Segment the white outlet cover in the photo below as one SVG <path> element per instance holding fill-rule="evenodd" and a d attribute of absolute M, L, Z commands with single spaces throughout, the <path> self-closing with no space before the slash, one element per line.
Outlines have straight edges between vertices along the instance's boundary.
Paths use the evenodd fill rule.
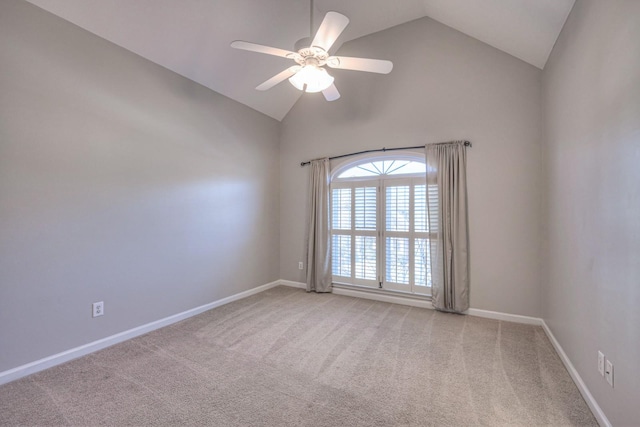
<path fill-rule="evenodd" d="M 605 377 L 606 380 L 612 388 L 614 386 L 613 383 L 614 370 L 613 365 L 609 360 L 606 360 Z"/>
<path fill-rule="evenodd" d="M 601 376 L 604 376 L 605 370 L 605 359 L 604 354 L 600 351 L 598 351 L 598 370 Z"/>
<path fill-rule="evenodd" d="M 92 304 L 92 317 L 96 317 L 104 315 L 104 302 L 97 302 Z"/>

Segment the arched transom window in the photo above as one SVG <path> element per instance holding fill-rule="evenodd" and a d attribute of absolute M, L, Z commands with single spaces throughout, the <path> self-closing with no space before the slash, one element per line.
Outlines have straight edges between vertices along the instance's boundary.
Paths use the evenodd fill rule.
<path fill-rule="evenodd" d="M 331 197 L 332 272 L 334 282 L 418 294 L 430 294 L 431 278 L 429 270 L 429 253 L 430 239 L 436 237 L 428 231 L 426 171 L 423 154 L 389 156 L 364 159 L 344 163 L 335 169 L 332 175 Z"/>
<path fill-rule="evenodd" d="M 382 160 L 367 162 L 350 167 L 339 174 L 338 179 L 368 177 L 376 177 L 382 175 L 403 175 L 420 173 L 424 175 L 426 171 L 424 162 L 402 159 L 391 159 L 389 160 Z"/>

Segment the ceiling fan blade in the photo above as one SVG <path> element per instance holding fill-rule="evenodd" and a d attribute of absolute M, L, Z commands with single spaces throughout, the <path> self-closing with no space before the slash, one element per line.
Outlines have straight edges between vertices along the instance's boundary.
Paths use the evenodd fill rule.
<path fill-rule="evenodd" d="M 349 19 L 345 16 L 336 12 L 330 11 L 325 16 L 312 42 L 311 46 L 320 47 L 326 51 L 328 51 L 349 23 Z"/>
<path fill-rule="evenodd" d="M 290 51 L 273 47 L 258 44 L 239 40 L 231 42 L 231 47 L 238 49 L 267 54 L 277 56 L 288 58 L 293 58 L 297 53 Z"/>
<path fill-rule="evenodd" d="M 363 71 L 383 74 L 387 74 L 393 69 L 393 63 L 387 60 L 369 59 L 365 58 L 345 57 L 332 56 L 328 58 L 326 63 L 329 67 L 339 69 Z"/>
<path fill-rule="evenodd" d="M 337 89 L 334 83 L 330 86 L 324 90 L 322 92 L 324 96 L 327 101 L 332 101 L 336 100 L 340 98 L 340 94 Z"/>
<path fill-rule="evenodd" d="M 257 90 L 264 91 L 269 89 L 292 76 L 298 71 L 300 70 L 301 66 L 292 66 L 269 79 L 256 87 Z"/>

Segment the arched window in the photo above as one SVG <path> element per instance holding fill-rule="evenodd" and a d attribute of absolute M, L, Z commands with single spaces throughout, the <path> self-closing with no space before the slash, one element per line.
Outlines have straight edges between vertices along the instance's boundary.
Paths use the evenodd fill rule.
<path fill-rule="evenodd" d="M 387 160 L 368 161 L 364 163 L 354 165 L 348 164 L 349 167 L 337 176 L 338 179 L 369 177 L 374 177 L 384 175 L 392 175 L 425 174 L 426 170 L 424 161 L 409 160 L 403 159 L 389 159 Z"/>
<path fill-rule="evenodd" d="M 431 277 L 429 269 L 429 251 L 430 239 L 436 237 L 428 231 L 427 208 L 426 168 L 423 153 L 370 157 L 344 163 L 335 168 L 332 174 L 331 197 L 332 272 L 335 283 L 354 285 L 418 294 L 431 294 Z"/>

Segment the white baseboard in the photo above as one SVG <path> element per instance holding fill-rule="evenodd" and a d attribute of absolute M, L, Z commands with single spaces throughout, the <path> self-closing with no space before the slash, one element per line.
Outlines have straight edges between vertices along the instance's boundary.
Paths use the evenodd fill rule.
<path fill-rule="evenodd" d="M 183 320 L 209 310 L 269 289 L 281 284 L 281 281 L 275 281 L 258 287 L 182 312 L 108 337 L 68 350 L 6 371 L 0 372 L 0 385 L 4 384 L 77 358 L 111 346 Z"/>
<path fill-rule="evenodd" d="M 237 294 L 134 328 L 87 344 L 41 359 L 0 373 L 0 385 L 4 384 L 105 348 L 172 324 L 209 310 L 280 285 L 298 288 L 306 289 L 306 284 L 287 280 L 278 280 Z M 592 412 L 601 426 L 610 427 L 611 424 L 551 331 L 543 319 L 478 309 L 471 308 L 467 311 L 469 315 L 493 319 L 541 326 L 545 332 Z M 335 294 L 432 309 L 431 301 L 415 299 L 383 294 L 379 294 L 341 288 L 333 288 Z"/>
<path fill-rule="evenodd" d="M 306 285 L 305 283 L 292 281 L 286 280 L 280 280 L 279 283 L 280 285 L 297 288 L 306 289 Z"/>
<path fill-rule="evenodd" d="M 469 308 L 466 313 L 469 315 L 486 318 L 511 322 L 534 325 L 541 326 L 544 321 L 540 318 L 498 312 L 479 309 Z"/>
<path fill-rule="evenodd" d="M 542 320 L 542 327 L 573 380 L 595 417 L 601 427 L 611 427 L 611 424 L 601 408 L 591 393 L 575 368 L 559 343 L 544 320 Z"/>

